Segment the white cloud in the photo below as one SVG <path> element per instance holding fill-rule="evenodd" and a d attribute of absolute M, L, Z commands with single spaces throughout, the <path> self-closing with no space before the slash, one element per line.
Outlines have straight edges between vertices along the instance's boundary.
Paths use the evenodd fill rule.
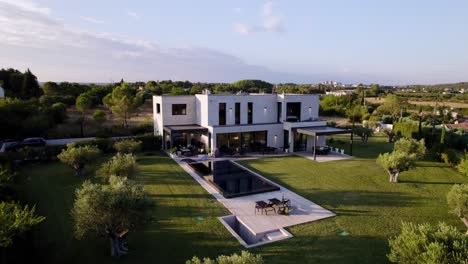
<path fill-rule="evenodd" d="M 234 25 L 234 29 L 237 33 L 241 34 L 246 35 L 250 34 L 254 32 L 254 29 L 250 26 L 246 24 L 239 23 Z"/>
<path fill-rule="evenodd" d="M 140 17 L 136 12 L 132 11 L 128 11 L 127 14 L 129 16 L 135 19 L 140 19 Z"/>
<path fill-rule="evenodd" d="M 235 24 L 234 29 L 237 33 L 247 35 L 256 32 L 280 32 L 284 31 L 283 23 L 283 19 L 281 15 L 276 14 L 274 11 L 274 1 L 268 1 L 262 6 L 260 15 L 261 21 L 261 25 L 250 25 L 243 23 L 239 23 Z"/>
<path fill-rule="evenodd" d="M 91 17 L 84 16 L 80 16 L 80 20 L 81 18 L 82 20 L 90 23 L 99 24 L 103 24 L 104 22 L 104 21 Z"/>
<path fill-rule="evenodd" d="M 14 67 L 24 70 L 29 67 L 38 77 L 40 81 L 52 80 L 56 81 L 101 82 L 124 79 L 131 81 L 155 79 L 167 79 L 176 76 L 182 80 L 222 82 L 256 78 L 272 81 L 299 81 L 296 75 L 275 72 L 261 66 L 249 65 L 237 57 L 215 50 L 187 45 L 181 48 L 162 47 L 155 42 L 126 36 L 121 36 L 106 32 L 97 32 L 87 31 L 68 25 L 63 21 L 55 17 L 49 9 L 41 7 L 31 2 L 7 0 L 0 0 L 0 57 L 3 63 L 2 67 Z M 246 33 L 250 32 L 250 28 L 244 28 Z"/>
<path fill-rule="evenodd" d="M 269 1 L 264 4 L 262 11 L 263 23 L 263 27 L 266 31 L 271 32 L 278 32 L 283 31 L 283 22 L 281 16 L 275 14 L 273 9 L 274 5 L 273 1 Z"/>

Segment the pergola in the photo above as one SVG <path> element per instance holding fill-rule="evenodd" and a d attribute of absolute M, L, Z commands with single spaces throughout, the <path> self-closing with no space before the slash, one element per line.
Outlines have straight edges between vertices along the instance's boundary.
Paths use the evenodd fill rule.
<path fill-rule="evenodd" d="M 296 132 L 301 133 L 307 135 L 313 136 L 314 138 L 313 152 L 314 160 L 316 160 L 317 135 L 318 136 L 322 136 L 340 134 L 350 134 L 350 155 L 352 155 L 353 138 L 353 134 L 351 129 L 344 129 L 332 127 L 324 126 L 321 127 L 310 127 L 298 128 Z"/>
<path fill-rule="evenodd" d="M 164 134 L 163 136 L 166 143 L 166 137 L 170 137 L 171 146 L 173 143 L 173 139 L 174 135 L 183 134 L 207 134 L 209 130 L 205 127 L 198 125 L 172 125 L 168 126 L 164 126 Z M 164 145 L 166 147 L 167 147 L 165 143 Z"/>

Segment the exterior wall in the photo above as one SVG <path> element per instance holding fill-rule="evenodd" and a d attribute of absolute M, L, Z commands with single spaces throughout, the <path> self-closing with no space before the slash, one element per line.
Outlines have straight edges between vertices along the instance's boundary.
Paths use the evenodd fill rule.
<path fill-rule="evenodd" d="M 196 124 L 198 124 L 202 126 L 208 126 L 208 120 L 209 116 L 208 107 L 208 95 L 204 94 L 198 94 L 194 96 L 196 97 L 196 108 L 197 112 L 196 117 Z"/>
<path fill-rule="evenodd" d="M 315 120 L 318 119 L 319 103 L 319 99 L 318 95 L 298 95 L 286 94 L 277 95 L 281 100 L 283 107 L 282 120 L 286 120 L 286 106 L 288 102 L 292 103 L 295 102 L 301 102 L 301 121 L 305 121 L 313 119 Z"/>
<path fill-rule="evenodd" d="M 162 135 L 163 133 L 163 120 L 162 115 L 163 117 L 162 106 L 162 97 L 160 96 L 153 96 L 153 111 L 154 135 Z M 157 106 L 158 102 L 161 106 L 161 112 L 159 113 L 157 113 Z"/>
<path fill-rule="evenodd" d="M 277 123 L 277 95 L 273 94 L 262 94 L 254 95 L 248 94 L 250 95 L 208 95 L 208 111 L 209 113 L 207 126 L 219 126 L 219 103 L 226 103 L 226 125 L 235 125 L 235 103 L 241 103 L 240 110 L 240 124 L 248 124 L 248 116 L 247 111 L 249 102 L 253 102 L 253 124 L 272 123 Z"/>

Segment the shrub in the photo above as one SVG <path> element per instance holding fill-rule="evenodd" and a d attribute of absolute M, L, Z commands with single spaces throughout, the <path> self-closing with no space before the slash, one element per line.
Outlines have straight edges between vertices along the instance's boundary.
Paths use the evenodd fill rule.
<path fill-rule="evenodd" d="M 97 175 L 107 178 L 112 175 L 120 177 L 132 178 L 136 170 L 136 161 L 135 157 L 131 154 L 125 154 L 117 153 L 111 160 L 101 165 L 101 166 L 97 172 Z"/>
<path fill-rule="evenodd" d="M 210 258 L 205 258 L 202 260 L 195 256 L 190 260 L 186 261 L 186 264 L 262 264 L 264 263 L 263 258 L 259 255 L 255 255 L 247 251 L 243 251 L 242 250 L 241 255 L 235 254 L 228 256 L 223 255 L 219 256 L 216 260 L 208 259 Z"/>
<path fill-rule="evenodd" d="M 126 140 L 119 141 L 114 143 L 114 147 L 117 151 L 118 152 L 124 154 L 128 154 L 128 153 L 132 154 L 139 150 L 141 147 L 142 142 L 140 141 L 136 141 L 132 139 L 124 139 Z"/>
<path fill-rule="evenodd" d="M 156 136 L 149 134 L 148 135 L 138 136 L 134 139 L 142 142 L 141 149 L 142 147 L 142 151 L 152 151 L 161 150 L 161 146 L 162 140 L 161 136 Z"/>
<path fill-rule="evenodd" d="M 403 223 L 401 233 L 397 236 L 389 240 L 389 245 L 392 252 L 387 256 L 391 262 L 398 263 L 423 263 L 460 264 L 465 263 L 468 258 L 468 237 L 455 228 L 444 223 L 440 223 L 436 226 L 432 226 L 428 224 L 415 225 L 410 223 Z"/>
<path fill-rule="evenodd" d="M 457 166 L 458 171 L 462 174 L 466 176 L 468 176 L 468 156 L 466 153 L 465 156 L 460 162 Z"/>
<path fill-rule="evenodd" d="M 402 136 L 406 138 L 417 138 L 419 129 L 419 126 L 417 122 L 409 121 L 407 122 L 398 122 L 394 123 L 393 131 L 399 136 Z"/>
<path fill-rule="evenodd" d="M 454 167 L 455 166 L 459 163 L 459 159 L 454 151 L 450 149 L 449 149 L 442 153 L 441 156 L 442 161 L 450 166 Z"/>
<path fill-rule="evenodd" d="M 81 141 L 74 143 L 77 146 L 87 146 L 91 145 L 95 146 L 100 150 L 105 153 L 112 153 L 114 152 L 113 143 L 114 145 L 114 140 L 112 139 L 100 138 L 94 139 L 96 140 Z"/>
<path fill-rule="evenodd" d="M 149 120 L 144 120 L 146 121 L 141 122 L 135 126 L 130 129 L 133 135 L 139 135 L 143 134 L 152 133 L 154 130 L 153 122 Z"/>
<path fill-rule="evenodd" d="M 392 116 L 384 115 L 383 114 L 382 119 L 383 124 L 393 124 L 393 120 Z"/>

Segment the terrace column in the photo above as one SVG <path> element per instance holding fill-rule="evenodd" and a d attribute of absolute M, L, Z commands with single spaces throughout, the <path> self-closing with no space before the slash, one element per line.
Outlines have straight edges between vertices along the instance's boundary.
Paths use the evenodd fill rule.
<path fill-rule="evenodd" d="M 291 128 L 289 131 L 288 145 L 289 143 L 289 152 L 294 152 L 294 133 Z"/>
<path fill-rule="evenodd" d="M 312 136 L 314 137 L 314 141 L 313 139 L 314 144 L 313 152 L 314 162 L 316 159 L 316 153 L 317 141 L 317 137 L 316 135 Z"/>

